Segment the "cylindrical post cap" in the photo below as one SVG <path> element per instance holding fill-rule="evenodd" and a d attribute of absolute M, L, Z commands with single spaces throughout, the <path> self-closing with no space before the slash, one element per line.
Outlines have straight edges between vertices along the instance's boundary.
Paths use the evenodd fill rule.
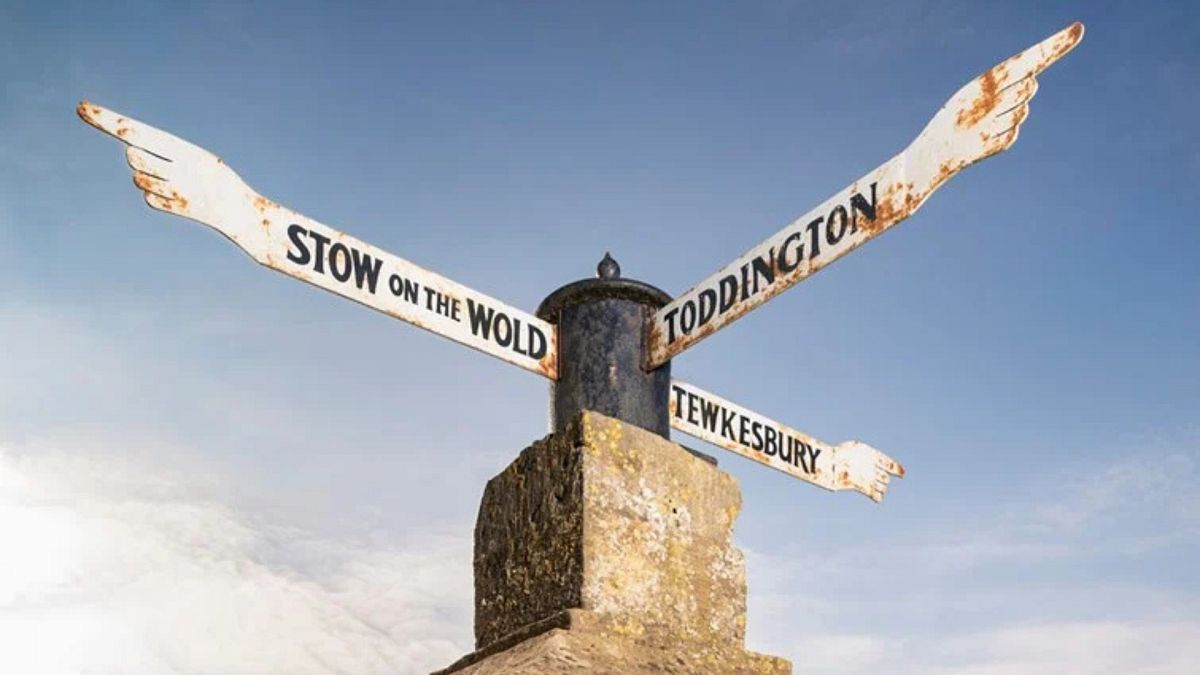
<path fill-rule="evenodd" d="M 555 290 L 541 303 L 537 311 L 538 317 L 557 325 L 559 378 L 551 384 L 551 431 L 560 431 L 582 410 L 592 410 L 650 430 L 664 437 L 670 436 L 668 410 L 670 379 L 670 362 L 650 371 L 645 371 L 645 335 L 652 312 L 670 302 L 670 295 L 644 282 L 622 278 L 619 263 L 606 252 L 597 267 L 597 278 L 579 280 Z"/>
<path fill-rule="evenodd" d="M 607 251 L 597 266 L 597 278 L 585 279 L 567 284 L 554 291 L 541 302 L 536 312 L 539 318 L 553 323 L 557 322 L 559 313 L 565 308 L 579 304 L 602 299 L 621 299 L 658 309 L 670 302 L 671 296 L 664 291 L 646 283 L 630 279 L 622 278 L 620 265 Z"/>

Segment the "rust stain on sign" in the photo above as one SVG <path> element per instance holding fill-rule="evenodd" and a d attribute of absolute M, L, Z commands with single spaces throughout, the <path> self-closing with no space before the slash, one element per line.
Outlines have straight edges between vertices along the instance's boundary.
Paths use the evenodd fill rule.
<path fill-rule="evenodd" d="M 658 310 L 647 332 L 647 369 L 661 364 L 912 215 L 942 185 L 965 167 L 1009 148 L 1017 139 L 1019 127 L 1028 118 L 1029 102 L 1037 90 L 1036 76 L 1074 47 L 1082 38 L 1083 26 L 1077 23 L 986 71 L 954 94 L 906 149 Z"/>
<path fill-rule="evenodd" d="M 903 477 L 906 471 L 899 463 L 872 447 L 857 440 L 832 445 L 675 378 L 672 382 L 668 408 L 672 427 L 764 465 L 828 490 L 853 490 L 877 502 L 882 501 L 892 477 Z"/>
<path fill-rule="evenodd" d="M 134 172 L 133 181 L 151 208 L 196 220 L 217 230 L 261 264 L 549 378 L 557 378 L 557 343 L 554 325 L 277 204 L 254 191 L 216 155 L 164 131 L 85 101 L 76 107 L 82 121 L 126 143 L 126 159 Z"/>
<path fill-rule="evenodd" d="M 999 91 L 999 84 L 1006 76 L 1006 69 L 1005 64 L 999 64 L 983 74 L 980 78 L 980 93 L 970 107 L 959 111 L 956 117 L 956 124 L 960 127 L 970 127 L 976 124 L 992 111 L 996 104 Z"/>
<path fill-rule="evenodd" d="M 558 333 L 557 325 L 551 325 L 550 332 L 550 339 L 556 347 L 550 350 L 539 362 L 538 367 L 538 372 L 551 380 L 558 380 L 558 364 L 557 355 Z"/>
<path fill-rule="evenodd" d="M 1075 22 L 1070 27 L 1031 49 L 1019 52 L 986 72 L 979 79 L 981 92 L 971 105 L 958 113 L 957 124 L 961 127 L 972 127 L 989 114 L 1002 111 L 996 110 L 1004 90 L 1015 86 L 1024 88 L 1018 92 L 1018 99 L 1027 100 L 1036 89 L 1036 76 L 1076 46 L 1082 38 L 1084 29 L 1081 23 Z M 1009 83 L 1010 68 L 1021 75 L 1018 81 Z"/>

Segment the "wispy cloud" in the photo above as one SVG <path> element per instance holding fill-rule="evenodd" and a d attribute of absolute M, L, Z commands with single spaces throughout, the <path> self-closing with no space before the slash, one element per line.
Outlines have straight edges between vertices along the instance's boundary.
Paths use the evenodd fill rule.
<path fill-rule="evenodd" d="M 842 674 L 871 673 L 962 675 L 1059 675 L 1063 673 L 1085 673 L 1091 675 L 1126 675 L 1131 674 L 1184 675 L 1195 672 L 1195 664 L 1200 662 L 1200 622 L 1121 622 L 1085 621 L 1030 624 L 984 631 L 958 636 L 888 639 L 862 634 L 811 635 L 798 639 L 791 653 L 797 672 Z"/>
<path fill-rule="evenodd" d="M 42 444 L 0 450 L 0 528 L 13 543 L 0 563 L 0 668 L 29 675 L 72 673 L 422 673 L 447 664 L 470 649 L 470 544 L 465 531 L 442 533 L 435 528 L 388 534 L 354 526 L 338 536 L 321 536 L 293 523 L 273 521 L 239 503 L 218 468 L 166 463 L 169 453 L 83 445 L 67 450 Z M 1118 584 L 1102 579 L 1074 582 L 1052 576 L 1047 583 L 975 579 L 980 569 L 1001 563 L 1035 576 L 1041 566 L 1065 559 L 1082 561 L 1125 545 L 1122 538 L 1072 551 L 1072 542 L 1117 510 L 1130 517 L 1130 494 L 1155 494 L 1147 509 L 1185 529 L 1196 522 L 1189 489 L 1196 467 L 1194 452 L 1185 451 L 1139 455 L 1080 474 L 1057 493 L 1017 514 L 997 513 L 978 537 L 956 541 L 969 525 L 874 548 L 845 547 L 798 557 L 750 552 L 751 645 L 792 658 L 801 673 L 1187 673 L 1200 657 L 1200 609 L 1193 594 L 1156 585 Z M 1145 462 L 1154 457 L 1168 460 L 1148 475 Z"/>
<path fill-rule="evenodd" d="M 43 448 L 0 451 L 0 527 L 9 542 L 0 565 L 0 671 L 32 675 L 74 673 L 419 673 L 443 666 L 470 649 L 470 542 L 465 536 L 419 532 L 411 537 L 350 535 L 340 539 L 321 538 L 298 528 L 272 524 L 230 502 L 212 475 L 205 480 L 147 465 L 115 451 L 105 459 Z"/>
<path fill-rule="evenodd" d="M 998 673 L 1190 673 L 1200 658 L 1200 601 L 1188 565 L 1199 545 L 1200 517 L 1194 486 L 1200 471 L 1200 451 L 1189 437 L 1148 444 L 1104 466 L 1069 465 L 1045 476 L 1045 485 L 1026 485 L 1022 504 L 943 520 L 937 530 L 903 532 L 896 538 L 792 555 L 750 551 L 750 636 L 756 648 L 789 656 L 803 672 Z"/>
<path fill-rule="evenodd" d="M 1145 507 L 1153 510 L 1160 517 L 1200 524 L 1200 500 L 1195 489 L 1196 482 L 1200 477 L 1200 441 L 1193 438 L 1182 443 L 1182 449 L 1161 441 L 1100 469 L 1065 478 L 1061 497 L 1040 505 L 1034 510 L 1031 525 L 1050 532 L 1074 531 L 1087 526 L 1095 520 L 1130 508 Z"/>

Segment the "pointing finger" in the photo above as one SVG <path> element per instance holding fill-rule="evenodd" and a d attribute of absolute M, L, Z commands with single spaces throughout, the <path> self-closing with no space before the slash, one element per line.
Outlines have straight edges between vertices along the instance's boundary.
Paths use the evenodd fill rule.
<path fill-rule="evenodd" d="M 188 142 L 156 128 L 84 100 L 77 107 L 77 113 L 84 122 L 128 144 L 142 149 L 165 159 L 174 159 L 180 156 L 202 150 Z"/>
<path fill-rule="evenodd" d="M 188 216 L 187 203 L 187 199 L 177 198 L 168 198 L 152 192 L 145 192 L 144 199 L 148 205 L 154 209 L 177 215 Z"/>
<path fill-rule="evenodd" d="M 173 162 L 161 158 L 151 153 L 131 145 L 126 148 L 127 163 L 136 171 L 151 175 L 163 179 L 169 179 Z"/>
<path fill-rule="evenodd" d="M 1065 29 L 1022 52 L 1011 57 L 996 68 L 1005 70 L 1009 81 L 1015 81 L 1030 75 L 1036 76 L 1074 48 L 1081 41 L 1084 31 L 1083 23 L 1075 22 Z"/>
<path fill-rule="evenodd" d="M 896 476 L 902 478 L 905 476 L 905 468 L 899 463 L 886 456 L 881 454 L 881 458 L 878 464 L 882 469 L 888 473 Z"/>
<path fill-rule="evenodd" d="M 1038 83 L 1035 77 L 1030 76 L 1010 84 L 1000 91 L 994 108 L 998 116 L 1009 112 L 1021 104 L 1030 101 L 1038 90 Z"/>

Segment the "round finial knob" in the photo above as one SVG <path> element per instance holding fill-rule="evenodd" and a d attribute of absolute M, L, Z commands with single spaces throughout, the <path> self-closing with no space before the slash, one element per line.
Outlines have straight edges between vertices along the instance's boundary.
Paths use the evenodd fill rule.
<path fill-rule="evenodd" d="M 603 258 L 597 266 L 597 276 L 601 279 L 615 279 L 620 277 L 620 267 L 616 260 L 611 257 L 610 253 L 606 252 Z"/>

